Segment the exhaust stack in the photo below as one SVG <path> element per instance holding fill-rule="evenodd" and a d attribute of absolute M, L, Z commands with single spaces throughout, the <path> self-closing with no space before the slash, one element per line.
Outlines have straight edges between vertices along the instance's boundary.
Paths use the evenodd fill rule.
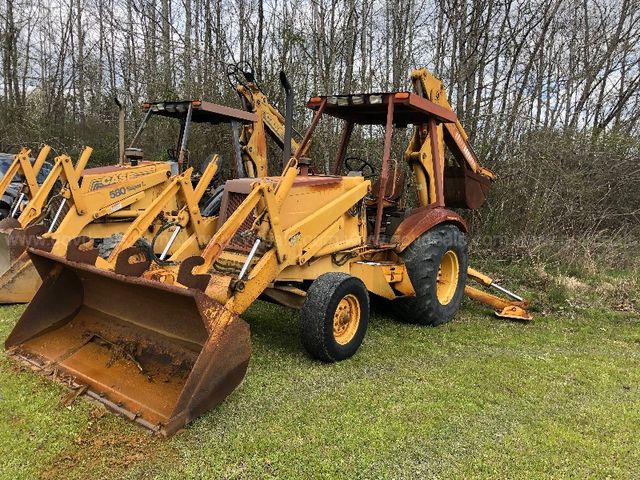
<path fill-rule="evenodd" d="M 125 159 L 125 113 L 124 106 L 116 96 L 114 99 L 117 106 L 119 110 L 118 121 L 118 129 L 119 151 L 119 163 L 121 166 L 124 165 Z"/>
<path fill-rule="evenodd" d="M 280 81 L 285 91 L 286 98 L 285 113 L 285 129 L 283 147 L 283 169 L 287 165 L 291 157 L 291 143 L 292 133 L 293 111 L 293 90 L 284 71 L 280 71 Z"/>

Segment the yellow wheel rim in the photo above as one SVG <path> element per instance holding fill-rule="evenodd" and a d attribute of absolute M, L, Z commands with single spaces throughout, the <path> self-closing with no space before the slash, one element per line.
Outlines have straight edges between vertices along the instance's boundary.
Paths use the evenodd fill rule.
<path fill-rule="evenodd" d="M 450 250 L 443 255 L 438 271 L 436 291 L 437 299 L 441 305 L 446 305 L 450 303 L 457 289 L 459 278 L 459 263 L 457 255 L 454 251 Z"/>
<path fill-rule="evenodd" d="M 335 311 L 333 321 L 333 332 L 336 342 L 341 345 L 347 344 L 354 338 L 359 326 L 361 313 L 360 304 L 356 296 L 352 294 L 348 294 L 340 300 Z"/>

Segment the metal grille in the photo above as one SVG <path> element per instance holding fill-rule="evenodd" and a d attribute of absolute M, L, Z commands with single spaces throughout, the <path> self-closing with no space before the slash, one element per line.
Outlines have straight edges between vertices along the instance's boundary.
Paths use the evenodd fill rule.
<path fill-rule="evenodd" d="M 250 231 L 250 230 L 256 217 L 252 211 L 245 219 L 228 245 L 227 249 L 245 253 L 249 253 L 256 238 L 256 234 Z M 228 192 L 229 195 L 226 210 L 224 214 L 224 221 L 226 221 L 236 210 L 246 197 L 245 194 L 234 192 Z"/>

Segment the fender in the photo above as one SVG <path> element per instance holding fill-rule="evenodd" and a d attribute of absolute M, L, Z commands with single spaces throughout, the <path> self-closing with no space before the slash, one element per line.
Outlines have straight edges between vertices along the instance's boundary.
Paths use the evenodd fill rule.
<path fill-rule="evenodd" d="M 452 223 L 465 233 L 467 232 L 466 224 L 462 217 L 455 212 L 445 208 L 427 206 L 414 209 L 400 224 L 392 236 L 391 243 L 396 243 L 395 251 L 399 253 L 406 249 L 412 242 L 425 232 L 437 225 L 445 223 Z"/>

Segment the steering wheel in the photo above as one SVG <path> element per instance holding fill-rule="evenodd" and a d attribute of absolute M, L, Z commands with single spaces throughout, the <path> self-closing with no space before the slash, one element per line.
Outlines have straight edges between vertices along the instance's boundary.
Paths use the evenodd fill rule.
<path fill-rule="evenodd" d="M 363 177 L 370 178 L 376 176 L 376 171 L 374 166 L 368 161 L 364 159 L 357 157 L 352 156 L 344 159 L 344 166 L 347 171 L 358 171 L 362 172 Z"/>
<path fill-rule="evenodd" d="M 167 148 L 167 157 L 169 161 L 174 161 L 175 163 L 178 159 L 179 152 L 177 149 L 171 148 Z"/>

